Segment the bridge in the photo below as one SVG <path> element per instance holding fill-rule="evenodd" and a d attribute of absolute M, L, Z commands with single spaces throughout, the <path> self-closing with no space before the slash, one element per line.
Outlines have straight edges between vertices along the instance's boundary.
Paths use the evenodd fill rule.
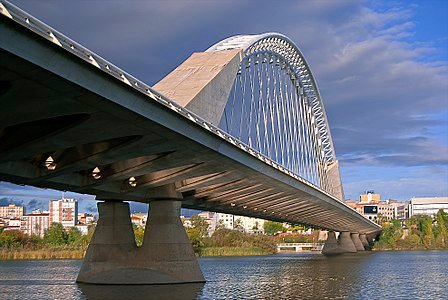
<path fill-rule="evenodd" d="M 290 251 L 296 252 L 317 251 L 322 251 L 323 249 L 324 244 L 320 243 L 281 243 L 277 244 L 277 251 L 280 252 L 292 252 Z"/>
<path fill-rule="evenodd" d="M 99 220 L 78 278 L 78 282 L 118 284 L 138 284 L 200 282 L 205 281 L 179 218 L 180 207 L 235 214 L 282 222 L 297 223 L 330 231 L 323 252 L 329 254 L 362 251 L 368 246 L 367 237 L 378 234 L 380 227 L 343 203 L 343 190 L 325 111 L 316 83 L 301 52 L 289 38 L 277 33 L 237 36 L 221 41 L 204 52 L 194 54 L 152 88 L 79 44 L 6 1 L 0 0 L 0 106 L 0 180 L 14 183 L 95 195 L 98 202 Z M 123 201 L 148 202 L 150 207 L 143 245 L 139 249 L 135 244 L 129 216 L 129 204 Z"/>

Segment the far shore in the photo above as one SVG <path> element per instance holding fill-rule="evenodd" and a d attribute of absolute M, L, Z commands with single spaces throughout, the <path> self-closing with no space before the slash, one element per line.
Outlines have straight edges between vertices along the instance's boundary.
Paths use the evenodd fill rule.
<path fill-rule="evenodd" d="M 32 249 L 20 248 L 0 249 L 0 260 L 41 260 L 74 259 L 83 259 L 85 255 L 86 250 L 84 249 L 64 247 L 51 247 L 44 249 Z M 215 257 L 238 256 L 255 256 L 272 255 L 277 253 L 268 252 L 264 249 L 255 247 L 210 247 L 201 249 L 200 253 L 196 253 L 198 257 Z M 373 249 L 371 250 L 377 252 L 386 251 L 443 251 L 448 249 L 441 249 L 412 248 L 408 249 Z M 278 252 L 282 254 L 286 252 Z"/>
<path fill-rule="evenodd" d="M 59 247 L 49 247 L 44 249 L 11 248 L 7 249 L 0 249 L 0 260 L 40 260 L 63 259 L 83 259 L 87 250 L 79 248 Z M 203 248 L 197 255 L 200 257 L 227 256 L 252 256 L 271 255 L 276 253 L 269 252 L 264 249 L 255 247 L 209 247 L 207 248 Z"/>

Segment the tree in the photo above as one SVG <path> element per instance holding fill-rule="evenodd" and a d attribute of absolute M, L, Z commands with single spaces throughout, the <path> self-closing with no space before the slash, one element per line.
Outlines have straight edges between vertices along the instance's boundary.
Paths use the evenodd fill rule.
<path fill-rule="evenodd" d="M 237 230 L 243 232 L 244 230 L 243 223 L 242 225 L 242 220 L 239 218 L 237 218 L 234 222 L 233 226 L 235 230 Z"/>
<path fill-rule="evenodd" d="M 225 227 L 223 220 L 221 219 L 222 220 L 218 220 L 217 224 L 216 222 L 215 231 L 221 230 L 226 228 Z"/>
<path fill-rule="evenodd" d="M 434 228 L 435 242 L 437 248 L 445 248 L 448 244 L 448 231 L 447 227 L 448 223 L 448 214 L 446 214 L 441 208 L 436 215 L 435 217 L 436 223 L 436 227 Z"/>
<path fill-rule="evenodd" d="M 418 229 L 420 230 L 421 234 L 421 238 L 425 247 L 430 249 L 433 245 L 434 241 L 434 236 L 432 228 L 432 218 L 428 216 L 422 216 L 418 225 Z"/>
<path fill-rule="evenodd" d="M 208 231 L 209 225 L 205 219 L 197 215 L 193 215 L 190 219 L 191 225 L 191 227 L 197 230 L 201 235 L 202 236 L 206 236 L 208 235 Z"/>
<path fill-rule="evenodd" d="M 80 231 L 75 227 L 71 227 L 67 235 L 67 243 L 71 245 L 78 245 L 80 244 L 82 239 L 82 235 Z"/>
<path fill-rule="evenodd" d="M 272 235 L 274 235 L 280 232 L 284 232 L 285 230 L 282 223 L 270 221 L 265 221 L 264 224 L 264 230 L 265 234 Z"/>
<path fill-rule="evenodd" d="M 144 238 L 145 228 L 138 226 L 134 224 L 133 223 L 134 238 L 135 236 L 136 245 L 139 247 L 141 247 L 143 243 Z"/>
<path fill-rule="evenodd" d="M 22 232 L 18 230 L 7 230 L 0 233 L 0 247 L 3 247 L 10 248 L 23 246 L 27 241 L 27 236 Z"/>
<path fill-rule="evenodd" d="M 201 232 L 198 228 L 192 228 L 194 227 L 190 228 L 187 228 L 186 231 L 192 245 L 193 249 L 196 253 L 200 253 L 202 248 L 204 247 L 204 238 Z"/>
<path fill-rule="evenodd" d="M 46 232 L 44 236 L 44 242 L 48 244 L 57 245 L 61 245 L 66 244 L 66 236 L 67 236 L 63 228 L 62 224 L 53 222 L 50 227 Z"/>
<path fill-rule="evenodd" d="M 255 221 L 254 226 L 253 225 L 252 230 L 257 231 L 258 231 L 259 227 L 259 225 L 258 221 Z"/>

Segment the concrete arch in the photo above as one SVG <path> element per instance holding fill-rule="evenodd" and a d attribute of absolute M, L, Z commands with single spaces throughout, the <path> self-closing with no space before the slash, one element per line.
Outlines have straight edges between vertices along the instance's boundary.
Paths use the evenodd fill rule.
<path fill-rule="evenodd" d="M 154 89 L 205 119 L 214 125 L 218 126 L 229 98 L 230 94 L 243 60 L 254 55 L 266 53 L 272 53 L 280 57 L 287 66 L 292 78 L 306 98 L 310 105 L 315 123 L 316 133 L 319 137 L 319 146 L 322 150 L 323 162 L 321 188 L 343 201 L 344 195 L 339 170 L 324 106 L 316 83 L 308 64 L 299 48 L 287 37 L 278 33 L 265 33 L 257 35 L 240 35 L 231 37 L 217 43 L 204 52 L 194 53 L 184 62 L 154 86 Z"/>

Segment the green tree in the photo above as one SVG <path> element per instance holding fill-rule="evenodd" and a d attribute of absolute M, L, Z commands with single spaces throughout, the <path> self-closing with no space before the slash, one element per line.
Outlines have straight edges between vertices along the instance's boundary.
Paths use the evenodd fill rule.
<path fill-rule="evenodd" d="M 18 230 L 7 230 L 0 233 L 0 247 L 4 247 L 8 248 L 19 247 L 25 245 L 27 242 L 27 237 L 25 234 Z"/>
<path fill-rule="evenodd" d="M 143 243 L 144 238 L 145 228 L 138 226 L 134 224 L 133 223 L 134 238 L 135 236 L 136 245 L 139 247 L 141 247 Z"/>
<path fill-rule="evenodd" d="M 202 248 L 204 247 L 204 236 L 203 236 L 201 231 L 197 228 L 192 228 L 194 227 L 190 228 L 187 228 L 186 231 L 191 243 L 193 247 L 193 249 L 196 253 L 200 253 Z"/>
<path fill-rule="evenodd" d="M 66 244 L 67 239 L 67 235 L 64 230 L 62 224 L 53 222 L 50 227 L 46 232 L 44 236 L 44 241 L 46 244 L 57 245 L 61 245 Z"/>
<path fill-rule="evenodd" d="M 70 245 L 78 245 L 82 243 L 82 235 L 80 231 L 75 227 L 71 227 L 68 233 L 67 234 L 67 243 Z"/>
<path fill-rule="evenodd" d="M 197 230 L 202 236 L 206 236 L 208 235 L 208 231 L 209 225 L 204 218 L 201 217 L 197 215 L 193 215 L 190 219 L 191 225 L 191 227 Z"/>
<path fill-rule="evenodd" d="M 436 223 L 436 225 L 434 229 L 435 240 L 435 244 L 437 248 L 441 248 L 444 249 L 448 247 L 448 231 L 447 227 L 448 223 L 448 214 L 446 214 L 441 208 L 436 215 L 435 217 Z"/>
<path fill-rule="evenodd" d="M 265 234 L 272 235 L 274 235 L 280 232 L 284 232 L 285 230 L 282 223 L 271 221 L 267 221 L 267 219 L 264 223 L 264 230 Z"/>
<path fill-rule="evenodd" d="M 419 221 L 418 228 L 420 232 L 420 235 L 424 245 L 426 248 L 430 248 L 433 246 L 434 242 L 434 236 L 432 228 L 433 226 L 432 218 L 429 216 L 422 216 Z"/>

